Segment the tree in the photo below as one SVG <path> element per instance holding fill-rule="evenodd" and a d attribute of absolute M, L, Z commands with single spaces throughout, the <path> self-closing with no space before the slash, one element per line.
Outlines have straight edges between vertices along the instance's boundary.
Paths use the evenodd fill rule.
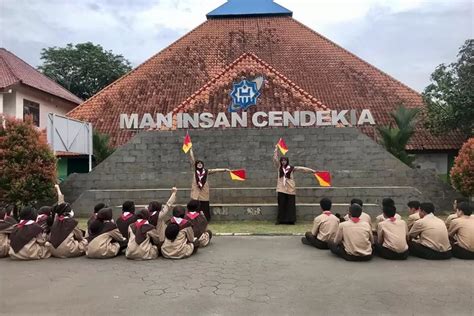
<path fill-rule="evenodd" d="M 93 152 L 96 164 L 98 165 L 115 151 L 110 145 L 110 139 L 109 135 L 100 133 L 100 132 L 94 130 L 93 137 Z"/>
<path fill-rule="evenodd" d="M 442 64 L 437 67 L 431 77 L 432 83 L 424 90 L 423 97 L 427 107 L 427 126 L 435 135 L 455 129 L 459 130 L 468 136 L 472 136 L 474 129 L 474 39 L 469 39 L 464 43 L 459 52 L 457 61 L 448 65 Z"/>
<path fill-rule="evenodd" d="M 0 125 L 0 202 L 14 205 L 18 207 L 35 204 L 42 201 L 47 201 L 55 197 L 54 186 L 56 179 L 56 158 L 44 139 L 40 138 L 40 132 L 35 128 L 31 117 L 26 117 L 24 121 L 7 118 L 4 125 Z"/>
<path fill-rule="evenodd" d="M 124 75 L 131 70 L 131 63 L 121 55 L 115 55 L 110 51 L 105 51 L 102 46 L 88 42 L 74 45 L 68 43 L 66 47 L 54 47 L 44 48 L 41 53 L 41 57 L 43 64 L 38 68 L 41 72 L 55 81 L 67 89 L 80 98 L 87 99 L 94 95 L 108 85 Z"/>
<path fill-rule="evenodd" d="M 455 188 L 462 193 L 467 196 L 474 196 L 474 138 L 470 138 L 463 146 L 460 151 L 458 156 L 456 157 L 455 162 L 450 174 L 452 183 Z"/>
<path fill-rule="evenodd" d="M 376 128 L 382 138 L 381 143 L 390 153 L 409 166 L 412 166 L 412 164 L 415 159 L 415 155 L 409 155 L 405 150 L 408 143 L 415 131 L 416 123 L 417 123 L 416 118 L 420 111 L 418 108 L 406 108 L 402 103 L 396 110 L 390 114 L 396 123 L 396 127 L 392 127 L 392 123 L 388 126 L 380 126 Z"/>

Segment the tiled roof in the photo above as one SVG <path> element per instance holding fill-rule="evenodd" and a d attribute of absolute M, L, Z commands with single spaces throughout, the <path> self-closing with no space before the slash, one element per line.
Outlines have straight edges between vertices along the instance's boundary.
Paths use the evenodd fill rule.
<path fill-rule="evenodd" d="M 0 89 L 7 88 L 12 85 L 19 83 L 29 86 L 55 96 L 76 104 L 82 103 L 82 100 L 55 82 L 39 72 L 34 68 L 9 51 L 4 48 L 0 48 Z"/>
<path fill-rule="evenodd" d="M 329 108 L 334 110 L 367 108 L 371 110 L 378 125 L 385 125 L 391 122 L 390 113 L 402 102 L 410 107 L 424 107 L 420 94 L 290 17 L 247 17 L 243 18 L 210 19 L 138 67 L 97 94 L 69 113 L 71 117 L 92 122 L 95 129 L 110 134 L 114 145 L 121 145 L 133 136 L 134 131 L 119 130 L 119 114 L 124 113 L 167 113 L 173 111 L 200 89 L 205 89 L 211 80 L 224 72 L 233 62 L 246 53 L 253 53 L 273 69 L 270 73 L 277 73 L 286 78 L 303 92 L 308 94 Z M 408 148 L 415 150 L 442 150 L 459 149 L 465 139 L 455 132 L 435 138 L 420 126 L 419 130 L 413 138 Z M 227 86 L 222 86 L 222 94 L 224 98 L 231 87 L 230 77 L 226 77 Z M 283 103 L 266 104 L 261 99 L 258 107 L 279 106 L 288 106 Z M 363 128 L 364 132 L 373 138 L 375 134 L 374 128 Z M 251 69 L 246 68 L 232 80 L 238 80 L 243 73 L 247 74 Z M 256 63 L 255 67 L 262 67 L 261 63 Z"/>

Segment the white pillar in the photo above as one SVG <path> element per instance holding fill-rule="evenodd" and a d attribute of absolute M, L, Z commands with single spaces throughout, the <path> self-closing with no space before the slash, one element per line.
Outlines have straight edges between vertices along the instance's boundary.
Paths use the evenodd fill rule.
<path fill-rule="evenodd" d="M 18 93 L 19 92 L 15 93 L 15 117 L 22 120 L 23 118 L 23 97 Z"/>
<path fill-rule="evenodd" d="M 3 102 L 4 104 L 3 99 L 3 95 L 4 94 L 0 93 L 0 114 L 3 113 L 4 113 L 4 109 Z"/>

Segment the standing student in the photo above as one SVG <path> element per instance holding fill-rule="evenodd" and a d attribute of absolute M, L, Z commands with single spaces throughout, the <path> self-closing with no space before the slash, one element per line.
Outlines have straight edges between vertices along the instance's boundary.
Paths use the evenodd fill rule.
<path fill-rule="evenodd" d="M 360 220 L 369 223 L 372 227 L 372 220 L 370 215 L 362 211 L 361 215 L 360 216 Z M 363 208 L 363 202 L 361 199 L 355 198 L 350 201 L 350 205 L 356 204 Z M 344 218 L 345 222 L 346 221 L 350 220 L 350 214 L 348 213 Z"/>
<path fill-rule="evenodd" d="M 44 233 L 49 234 L 50 232 L 51 225 L 52 225 L 54 220 L 54 216 L 52 213 L 52 207 L 46 206 L 42 206 L 38 211 L 38 215 L 36 221 L 36 223 L 42 227 Z"/>
<path fill-rule="evenodd" d="M 276 224 L 281 224 L 294 225 L 296 221 L 296 184 L 294 178 L 294 172 L 297 171 L 308 173 L 315 173 L 316 171 L 310 168 L 298 166 L 291 166 L 288 157 L 279 157 L 278 152 L 278 146 L 276 145 L 274 150 L 273 161 L 274 166 L 277 170 L 277 185 L 278 213 Z"/>
<path fill-rule="evenodd" d="M 35 209 L 31 207 L 26 207 L 20 211 L 20 222 L 15 227 L 10 235 L 10 245 L 9 254 L 10 258 L 17 260 L 35 260 L 49 258 L 51 254 L 46 244 L 46 236 L 43 232 L 43 229 L 36 222 L 37 215 Z"/>
<path fill-rule="evenodd" d="M 454 200 L 453 205 L 453 213 L 448 216 L 445 221 L 446 226 L 449 230 L 449 227 L 451 223 L 454 219 L 458 218 L 458 214 L 457 209 L 458 211 L 458 205 L 462 203 L 468 203 L 469 201 L 468 199 L 461 197 Z"/>
<path fill-rule="evenodd" d="M 75 214 L 68 203 L 61 203 L 54 208 L 55 214 L 55 219 L 51 229 L 49 240 L 47 244 L 53 257 L 60 258 L 69 258 L 83 256 L 85 253 L 87 245 L 87 241 L 83 236 L 83 232 L 78 227 L 78 222 L 73 218 Z"/>
<path fill-rule="evenodd" d="M 384 220 L 379 222 L 376 227 L 377 233 L 377 240 L 375 244 L 375 251 L 380 257 L 391 260 L 403 260 L 407 259 L 409 254 L 407 241 L 408 231 L 407 225 L 405 221 L 395 216 L 397 215 L 395 205 L 387 204 L 383 208 L 383 212 Z"/>
<path fill-rule="evenodd" d="M 151 225 L 155 226 L 158 232 L 161 244 L 165 239 L 166 222 L 172 206 L 176 202 L 177 188 L 173 187 L 171 191 L 171 195 L 166 204 L 163 206 L 158 202 L 154 201 L 149 203 L 148 208 L 149 213 L 150 211 L 150 217 L 149 221 Z"/>
<path fill-rule="evenodd" d="M 200 202 L 196 200 L 191 200 L 187 205 L 187 210 L 186 214 L 184 218 L 190 223 L 194 233 L 194 237 L 199 241 L 199 247 L 203 248 L 204 247 L 208 246 L 212 238 L 212 232 L 206 228 L 208 228 L 208 223 L 204 215 L 200 210 Z"/>
<path fill-rule="evenodd" d="M 466 202 L 462 202 L 456 205 L 457 209 L 457 218 L 452 221 L 449 228 L 449 235 L 452 241 L 452 252 L 454 257 L 461 259 L 474 260 L 474 216 L 472 216 L 473 207 Z"/>
<path fill-rule="evenodd" d="M 125 254 L 127 259 L 136 260 L 146 260 L 157 259 L 161 245 L 158 232 L 155 227 L 149 223 L 150 213 L 146 208 L 137 212 L 137 221 L 129 226 L 128 231 L 129 239 Z"/>
<path fill-rule="evenodd" d="M 2 258 L 8 256 L 8 254 L 10 246 L 10 242 L 9 237 L 12 232 L 14 228 L 15 224 L 8 221 L 6 221 L 6 208 L 1 206 L 0 211 L 0 258 Z"/>
<path fill-rule="evenodd" d="M 340 224 L 337 232 L 334 241 L 328 243 L 332 253 L 343 258 L 348 261 L 368 261 L 372 259 L 372 244 L 374 243 L 372 230 L 371 229 L 371 225 L 365 221 L 361 220 L 362 208 L 359 204 L 352 204 L 349 209 L 349 220 Z"/>
<path fill-rule="evenodd" d="M 189 155 L 191 167 L 193 174 L 191 189 L 191 200 L 198 200 L 200 203 L 200 207 L 209 223 L 211 219 L 210 206 L 209 204 L 210 196 L 210 188 L 208 178 L 208 176 L 217 173 L 228 172 L 232 171 L 228 168 L 224 169 L 206 169 L 203 160 L 195 160 L 195 159 L 192 147 L 189 151 Z"/>
<path fill-rule="evenodd" d="M 378 215 L 375 220 L 375 225 L 378 225 L 378 223 L 382 222 L 386 219 L 385 215 L 383 211 L 384 208 L 395 208 L 395 202 L 393 199 L 389 198 L 384 198 L 382 201 L 382 214 Z M 398 220 L 402 219 L 401 218 L 401 216 L 397 213 L 395 213 L 395 218 Z"/>
<path fill-rule="evenodd" d="M 409 201 L 407 205 L 408 207 L 408 211 L 409 215 L 407 221 L 408 230 L 411 230 L 412 227 L 415 222 L 420 219 L 420 214 L 419 216 L 420 208 L 420 202 L 418 201 Z"/>
<path fill-rule="evenodd" d="M 302 237 L 302 243 L 307 245 L 311 245 L 319 249 L 329 249 L 328 242 L 333 239 L 338 229 L 340 221 L 331 211 L 332 204 L 331 200 L 327 198 L 323 198 L 320 202 L 322 213 L 314 219 L 312 231 L 310 232 L 306 232 L 305 237 Z"/>
<path fill-rule="evenodd" d="M 86 254 L 88 258 L 105 259 L 114 257 L 119 254 L 121 250 L 126 248 L 126 240 L 122 235 L 113 221 L 113 214 L 111 208 L 104 208 L 98 212 L 97 217 L 90 225 L 90 235 L 87 237 L 88 243 Z"/>
<path fill-rule="evenodd" d="M 439 218 L 434 215 L 434 205 L 431 203 L 421 203 L 420 208 L 420 219 L 415 222 L 409 232 L 410 241 L 408 242 L 409 246 L 410 254 L 421 258 L 433 260 L 440 260 L 449 259 L 452 257 L 451 246 L 448 235 L 448 232 L 444 222 Z"/>
<path fill-rule="evenodd" d="M 131 224 L 135 222 L 137 218 L 135 215 L 135 205 L 133 201 L 127 201 L 123 203 L 122 208 L 122 213 L 120 217 L 116 220 L 116 224 L 120 232 L 125 239 L 128 239 L 128 229 Z"/>

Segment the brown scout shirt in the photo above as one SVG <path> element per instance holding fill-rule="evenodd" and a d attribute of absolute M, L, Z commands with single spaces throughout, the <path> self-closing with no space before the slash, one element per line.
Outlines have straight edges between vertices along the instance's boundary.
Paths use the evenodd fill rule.
<path fill-rule="evenodd" d="M 319 240 L 325 242 L 332 240 L 337 232 L 340 221 L 337 217 L 330 212 L 324 212 L 318 216 L 314 219 L 313 226 L 311 233 Z"/>
<path fill-rule="evenodd" d="M 444 222 L 433 214 L 429 214 L 414 223 L 409 233 L 409 238 L 415 238 L 419 237 L 418 239 L 414 239 L 413 242 L 417 242 L 424 246 L 436 251 L 441 252 L 446 252 L 451 250 L 451 245 L 449 241 L 448 232 Z"/>
<path fill-rule="evenodd" d="M 158 247 L 154 244 L 160 244 L 159 235 L 156 229 L 149 230 L 146 234 L 146 238 L 141 244 L 137 244 L 135 235 L 132 229 L 129 225 L 128 231 L 129 239 L 126 251 L 126 258 L 134 260 L 147 260 L 156 259 L 158 256 Z"/>
<path fill-rule="evenodd" d="M 46 244 L 46 234 L 41 233 L 27 243 L 20 251 L 16 252 L 10 247 L 9 253 L 10 259 L 23 260 L 36 260 L 50 258 L 51 254 L 48 248 L 45 244 Z"/>
<path fill-rule="evenodd" d="M 370 215 L 364 212 L 362 212 L 360 217 L 359 217 L 361 221 L 363 221 L 367 223 L 372 227 L 372 220 Z M 346 214 L 344 218 L 346 221 L 350 221 L 350 217 L 349 214 Z"/>
<path fill-rule="evenodd" d="M 118 254 L 120 250 L 120 246 L 118 241 L 123 241 L 125 240 L 122 235 L 118 229 L 113 229 L 113 230 L 102 234 L 96 237 L 88 244 L 86 252 L 87 257 L 101 259 L 106 258 L 110 258 L 114 257 Z"/>
<path fill-rule="evenodd" d="M 367 256 L 372 254 L 373 234 L 371 229 L 371 225 L 365 221 L 360 220 L 357 224 L 351 220 L 349 220 L 340 224 L 334 240 L 335 243 L 338 244 L 342 243 L 346 252 L 350 255 L 357 256 Z"/>
<path fill-rule="evenodd" d="M 377 224 L 377 242 L 384 247 L 398 253 L 402 253 L 408 250 L 408 245 L 407 241 L 408 231 L 407 225 L 405 221 L 401 219 L 395 219 L 395 221 L 391 221 L 390 219 L 385 219 Z"/>
<path fill-rule="evenodd" d="M 194 235 L 193 231 L 191 227 L 187 227 L 179 231 L 178 235 L 174 241 L 166 239 L 161 248 L 162 253 L 164 258 L 175 259 L 182 259 L 191 256 L 194 250 L 194 245 L 193 243 L 194 239 Z"/>
<path fill-rule="evenodd" d="M 385 216 L 383 215 L 385 214 L 381 214 L 377 216 L 375 220 L 375 225 L 377 225 L 382 222 L 386 220 Z M 401 220 L 402 219 L 400 215 L 397 213 L 396 212 L 395 217 L 397 220 Z"/>
<path fill-rule="evenodd" d="M 449 230 L 449 236 L 455 239 L 457 245 L 469 251 L 474 252 L 474 216 L 463 216 L 457 218 L 452 221 Z"/>
<path fill-rule="evenodd" d="M 172 193 L 172 194 L 166 204 L 163 206 L 161 211 L 159 212 L 157 225 L 156 228 L 159 238 L 159 240 L 162 244 L 165 240 L 165 234 L 166 226 L 167 228 L 166 222 L 168 219 L 171 208 L 172 210 L 172 205 L 175 203 L 176 199 L 176 193 Z"/>
<path fill-rule="evenodd" d="M 14 230 L 14 226 L 13 224 L 1 230 L 0 231 L 0 258 L 2 258 L 8 256 L 10 245 L 9 237 L 10 233 Z M 4 222 L 5 221 L 0 221 L 0 222 Z"/>
<path fill-rule="evenodd" d="M 455 212 L 454 214 L 450 214 L 446 219 L 445 223 L 447 228 L 449 229 L 450 225 L 453 220 L 458 218 L 457 214 Z"/>
<path fill-rule="evenodd" d="M 208 176 L 206 182 L 201 189 L 196 182 L 195 175 L 196 172 L 195 167 L 195 160 L 192 148 L 190 151 L 190 161 L 192 174 L 191 193 L 191 199 L 201 201 L 209 201 L 210 199 L 209 175 L 221 172 L 225 172 L 228 170 L 226 169 L 208 169 Z"/>
<path fill-rule="evenodd" d="M 408 230 L 410 231 L 413 226 L 413 225 L 416 221 L 420 219 L 419 211 L 408 216 L 407 222 Z"/>
<path fill-rule="evenodd" d="M 55 248 L 48 241 L 46 244 L 51 253 L 52 257 L 63 258 L 70 258 L 82 256 L 85 254 L 87 246 L 87 239 L 83 238 L 82 231 L 76 226 L 72 232 L 68 236 L 60 245 L 59 247 Z"/>
<path fill-rule="evenodd" d="M 284 179 L 284 177 L 280 177 L 279 171 L 280 169 L 280 162 L 278 158 L 278 153 L 275 149 L 273 160 L 274 165 L 277 170 L 277 186 L 276 191 L 280 193 L 291 195 L 296 195 L 296 184 L 294 178 L 294 172 L 299 171 L 307 173 L 313 173 L 312 169 L 305 167 L 295 166 L 293 170 L 290 175 L 290 178 Z"/>

